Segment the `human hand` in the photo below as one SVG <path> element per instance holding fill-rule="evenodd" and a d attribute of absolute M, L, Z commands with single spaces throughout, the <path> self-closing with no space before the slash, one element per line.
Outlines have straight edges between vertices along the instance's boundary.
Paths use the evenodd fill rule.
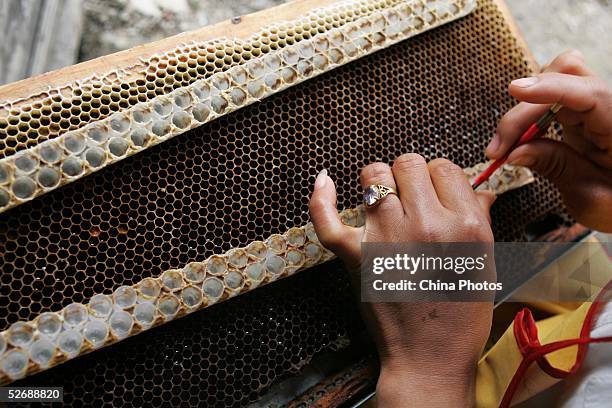
<path fill-rule="evenodd" d="M 437 159 L 427 163 L 419 154 L 406 154 L 396 159 L 392 168 L 382 163 L 369 164 L 361 172 L 361 186 L 380 184 L 395 189 L 399 195 L 388 195 L 377 207 L 367 209 L 365 226 L 360 228 L 347 227 L 340 220 L 336 207 L 336 191 L 332 179 L 323 171 L 317 178 L 310 203 L 310 214 L 317 234 L 322 244 L 341 258 L 353 272 L 359 269 L 362 242 L 400 243 L 405 242 L 494 242 L 488 216 L 494 197 L 491 193 L 474 193 L 461 168 L 444 159 Z M 381 372 L 377 388 L 377 401 L 380 406 L 406 406 L 406 401 L 410 401 L 410 406 L 473 406 L 476 366 L 489 333 L 492 315 L 492 302 L 420 302 L 416 303 L 362 303 L 362 310 L 367 326 L 375 341 L 381 362 Z"/>
<path fill-rule="evenodd" d="M 509 88 L 510 94 L 521 102 L 506 114 L 499 123 L 496 136 L 492 140 L 486 150 L 487 157 L 494 159 L 502 157 L 528 127 L 556 102 L 564 106 L 557 117 L 564 129 L 564 142 L 547 139 L 538 139 L 516 148 L 508 158 L 508 163 L 530 167 L 553 182 L 559 188 L 569 212 L 579 222 L 591 228 L 606 232 L 612 232 L 612 90 L 587 67 L 581 54 L 577 51 L 568 51 L 558 57 L 538 75 L 513 81 Z"/>

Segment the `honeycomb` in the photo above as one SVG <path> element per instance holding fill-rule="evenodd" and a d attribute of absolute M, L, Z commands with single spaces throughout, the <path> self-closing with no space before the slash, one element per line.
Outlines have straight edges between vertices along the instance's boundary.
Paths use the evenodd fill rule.
<path fill-rule="evenodd" d="M 6 157 L 71 130 L 77 129 L 89 123 L 105 118 L 114 113 L 188 85 L 199 79 L 206 78 L 235 66 L 321 33 L 343 25 L 367 14 L 399 4 L 402 0 L 359 0 L 335 3 L 332 7 L 313 10 L 298 20 L 282 22 L 266 27 L 246 40 L 226 39 L 181 44 L 174 49 L 152 55 L 131 66 L 81 79 L 77 82 L 56 87 L 28 98 L 0 101 L 0 158 Z"/>
<path fill-rule="evenodd" d="M 0 214 L 0 241 L 1 263 L 0 330 L 4 330 L 17 321 L 32 321 L 46 312 L 59 312 L 72 303 L 89 303 L 95 295 L 112 295 L 113 291 L 208 258 L 308 223 L 307 202 L 315 175 L 325 167 L 338 185 L 340 209 L 356 207 L 361 197 L 357 176 L 361 166 L 376 160 L 389 161 L 408 150 L 418 152 L 429 158 L 446 157 L 466 168 L 484 160 L 483 151 L 499 119 L 515 102 L 505 93 L 508 81 L 529 74 L 529 63 L 493 1 L 482 0 L 474 14 L 342 66 L 205 124 L 129 158 Z M 66 403 L 75 405 L 164 403 L 218 406 L 243 406 L 265 394 L 272 384 L 300 370 L 315 354 L 358 341 L 364 331 L 344 272 L 337 262 L 331 261 L 231 300 L 152 329 L 30 377 L 15 382 L 15 386 L 64 385 Z M 525 226 L 551 213 L 565 215 L 558 191 L 538 176 L 532 184 L 504 194 L 495 203 L 492 215 L 495 238 L 502 241 L 525 240 Z"/>
<path fill-rule="evenodd" d="M 253 241 L 247 247 L 233 249 L 224 254 L 214 254 L 202 262 L 190 262 L 182 268 L 166 270 L 156 278 L 148 277 L 131 286 L 125 285 L 118 287 L 111 295 L 95 294 L 87 304 L 77 303 L 69 304 L 58 313 L 44 312 L 30 322 L 19 321 L 0 334 L 0 383 L 6 383 L 46 369 L 65 361 L 140 333 L 153 327 L 162 324 L 267 284 L 328 261 L 335 255 L 320 244 L 312 223 L 301 227 L 294 227 L 282 234 L 273 234 L 264 241 Z M 480 186 L 481 190 L 487 189 L 497 194 L 521 187 L 533 181 L 532 173 L 526 168 L 504 165 Z M 338 215 L 344 224 L 355 227 L 365 226 L 365 207 L 361 205 L 355 208 L 344 210 Z M 473 178 L 486 168 L 486 162 L 465 170 L 466 176 Z"/>
<path fill-rule="evenodd" d="M 339 28 L 335 28 L 245 63 L 192 84 L 110 116 L 59 136 L 52 141 L 43 142 L 31 148 L 0 160 L 0 197 L 0 211 L 17 205 L 171 138 L 336 67 L 463 16 L 472 10 L 475 4 L 469 1 L 431 0 L 426 2 L 414 1 L 373 12 Z"/>

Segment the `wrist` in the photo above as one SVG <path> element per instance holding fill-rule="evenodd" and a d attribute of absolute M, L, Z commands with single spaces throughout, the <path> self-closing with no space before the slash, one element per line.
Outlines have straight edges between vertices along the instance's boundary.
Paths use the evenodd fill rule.
<path fill-rule="evenodd" d="M 447 370 L 442 374 L 436 369 L 419 366 L 412 367 L 404 366 L 381 366 L 381 371 L 377 386 L 377 407 L 402 407 L 406 406 L 423 407 L 473 407 L 475 403 L 475 388 L 476 364 L 469 370 L 459 369 L 453 374 L 449 374 Z"/>

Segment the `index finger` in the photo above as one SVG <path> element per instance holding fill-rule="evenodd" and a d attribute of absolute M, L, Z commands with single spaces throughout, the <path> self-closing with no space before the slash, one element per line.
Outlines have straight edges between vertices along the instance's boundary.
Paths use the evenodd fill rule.
<path fill-rule="evenodd" d="M 602 150 L 609 147 L 610 141 L 602 140 L 602 136 L 610 138 L 612 126 L 612 115 L 610 115 L 610 106 L 612 106 L 612 93 L 605 83 L 597 77 L 583 77 L 558 73 L 544 73 L 535 77 L 513 81 L 510 86 L 510 93 L 519 100 L 534 104 L 546 104 L 559 103 L 565 107 L 560 113 L 562 117 L 568 110 L 574 112 L 574 116 L 578 116 L 581 121 L 589 132 L 584 132 L 585 136 Z"/>
<path fill-rule="evenodd" d="M 583 113 L 596 110 L 603 107 L 604 98 L 608 92 L 606 85 L 596 77 L 584 77 L 560 73 L 548 72 L 531 77 L 518 79 L 511 82 L 509 89 L 511 95 L 522 101 L 535 104 L 550 104 L 559 103 L 565 107 Z"/>
<path fill-rule="evenodd" d="M 594 77 L 586 77 L 557 73 L 545 73 L 533 77 L 516 80 L 510 86 L 510 93 L 522 102 L 509 111 L 501 120 L 498 126 L 496 135 L 487 148 L 486 152 L 488 157 L 495 159 L 502 157 L 528 127 L 547 111 L 550 105 L 554 103 L 560 103 L 564 106 L 559 115 L 560 121 L 565 124 L 576 125 L 575 121 L 571 123 L 562 122 L 570 115 L 578 119 L 591 132 L 584 132 L 589 141 L 601 148 L 605 148 L 609 141 L 601 140 L 601 135 L 609 135 L 612 124 L 608 106 L 612 103 L 612 97 L 605 83 Z"/>

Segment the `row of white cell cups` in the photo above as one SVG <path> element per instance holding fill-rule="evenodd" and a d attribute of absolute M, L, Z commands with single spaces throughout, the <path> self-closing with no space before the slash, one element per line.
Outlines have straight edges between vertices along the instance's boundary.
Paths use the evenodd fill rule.
<path fill-rule="evenodd" d="M 470 11 L 465 5 L 463 9 L 456 5 L 464 2 L 433 1 L 429 2 L 414 1 L 380 11 L 307 39 L 221 72 L 149 101 L 39 144 L 29 149 L 0 160 L 0 212 L 82 177 L 154 145 L 283 90 L 303 81 L 461 16 Z M 450 9 L 447 4 L 456 4 Z"/>

